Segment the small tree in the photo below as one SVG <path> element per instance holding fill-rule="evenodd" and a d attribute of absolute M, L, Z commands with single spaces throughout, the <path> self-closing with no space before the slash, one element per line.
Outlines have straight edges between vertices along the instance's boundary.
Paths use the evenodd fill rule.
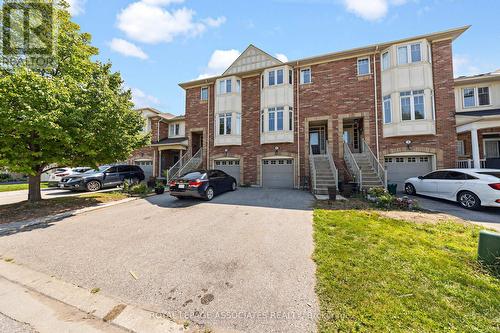
<path fill-rule="evenodd" d="M 0 167 L 4 166 L 13 171 L 29 174 L 29 190 L 28 201 L 33 202 L 41 200 L 40 185 L 40 175 L 52 164 L 73 166 L 84 165 L 94 166 L 127 159 L 131 151 L 147 143 L 148 137 L 142 133 L 143 119 L 133 108 L 130 90 L 123 90 L 123 82 L 119 73 L 112 73 L 110 63 L 106 64 L 91 60 L 99 51 L 90 45 L 91 35 L 79 31 L 79 26 L 71 21 L 66 2 L 62 1 L 55 9 L 55 22 L 58 26 L 57 52 L 53 66 L 35 70 L 24 65 L 9 68 L 4 66 L 0 73 Z M 29 57 L 20 53 L 19 57 Z"/>

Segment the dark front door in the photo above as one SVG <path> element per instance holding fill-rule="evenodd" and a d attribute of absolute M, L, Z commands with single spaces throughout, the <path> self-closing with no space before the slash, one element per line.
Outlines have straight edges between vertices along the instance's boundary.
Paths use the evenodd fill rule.
<path fill-rule="evenodd" d="M 324 126 L 322 127 L 311 127 L 309 133 L 309 141 L 312 154 L 317 155 L 326 153 L 326 145 L 325 128 Z"/>
<path fill-rule="evenodd" d="M 193 155 L 197 153 L 199 149 L 203 147 L 203 134 L 201 133 L 192 133 L 192 153 Z"/>

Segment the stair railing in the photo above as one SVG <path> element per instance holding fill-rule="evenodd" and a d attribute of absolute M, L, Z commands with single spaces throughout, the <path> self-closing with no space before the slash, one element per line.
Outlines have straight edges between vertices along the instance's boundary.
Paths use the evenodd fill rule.
<path fill-rule="evenodd" d="M 344 160 L 350 170 L 355 182 L 358 183 L 359 188 L 361 191 L 362 183 L 362 175 L 361 170 L 358 165 L 355 159 L 347 142 L 344 141 Z"/>
<path fill-rule="evenodd" d="M 333 159 L 333 155 L 331 154 L 328 141 L 326 141 L 326 153 L 328 158 L 329 164 L 335 178 L 335 185 L 338 191 L 338 169 L 337 169 Z"/>
<path fill-rule="evenodd" d="M 199 166 L 203 159 L 203 148 L 200 148 L 179 170 L 177 173 L 176 177 L 197 168 Z"/>
<path fill-rule="evenodd" d="M 167 182 L 167 183 L 172 179 L 178 176 L 179 170 L 189 161 L 191 157 L 187 150 L 184 154 L 171 168 L 167 169 L 165 177 Z"/>
<path fill-rule="evenodd" d="M 382 165 L 364 139 L 361 139 L 363 148 L 363 151 L 367 153 L 366 155 L 368 158 L 370 164 L 377 174 L 380 179 L 384 185 L 385 188 L 387 188 L 387 171 Z"/>
<path fill-rule="evenodd" d="M 316 170 L 314 161 L 314 157 L 312 147 L 310 144 L 309 149 L 310 147 L 309 154 L 309 160 L 311 177 L 312 192 L 313 194 L 316 193 L 317 188 L 316 187 Z"/>

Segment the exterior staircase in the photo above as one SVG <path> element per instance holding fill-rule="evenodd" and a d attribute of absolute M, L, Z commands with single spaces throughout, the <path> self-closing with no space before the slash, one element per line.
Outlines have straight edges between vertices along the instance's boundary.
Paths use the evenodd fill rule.
<path fill-rule="evenodd" d="M 383 180 L 379 177 L 378 173 L 374 169 L 370 161 L 367 153 L 354 153 L 353 156 L 361 172 L 362 177 L 361 188 L 383 187 L 385 186 Z"/>
<path fill-rule="evenodd" d="M 203 156 L 202 149 L 200 149 L 192 156 L 187 153 L 173 166 L 168 170 L 166 178 L 167 182 L 184 174 L 198 169 L 202 166 L 203 162 Z"/>
<path fill-rule="evenodd" d="M 332 187 L 337 186 L 336 174 L 336 170 L 332 170 L 329 160 L 328 156 L 324 155 L 312 155 L 314 165 L 315 169 L 315 183 L 314 194 L 327 195 L 328 193 L 328 187 Z"/>

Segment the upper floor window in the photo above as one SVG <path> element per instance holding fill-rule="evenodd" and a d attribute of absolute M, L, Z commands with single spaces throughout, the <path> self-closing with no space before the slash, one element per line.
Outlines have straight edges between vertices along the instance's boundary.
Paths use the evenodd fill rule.
<path fill-rule="evenodd" d="M 200 97 L 202 101 L 207 101 L 208 99 L 208 87 L 203 87 L 201 88 Z"/>
<path fill-rule="evenodd" d="M 412 120 L 416 120 L 425 119 L 424 90 L 415 90 L 413 91 L 400 92 L 401 114 L 401 118 L 403 121 Z"/>
<path fill-rule="evenodd" d="M 169 136 L 176 136 L 180 135 L 180 124 L 176 123 L 174 124 L 170 124 L 169 127 Z"/>
<path fill-rule="evenodd" d="M 241 134 L 241 115 L 242 114 L 238 113 L 237 112 L 236 117 L 235 134 Z"/>
<path fill-rule="evenodd" d="M 283 131 L 284 129 L 284 107 L 277 107 L 275 108 L 269 108 L 268 111 L 268 129 L 270 132 L 275 131 Z"/>
<path fill-rule="evenodd" d="M 227 79 L 219 81 L 219 94 L 224 94 L 233 92 L 232 91 L 232 79 Z"/>
<path fill-rule="evenodd" d="M 463 88 L 463 104 L 464 108 L 479 106 L 490 105 L 490 100 L 489 87 L 480 87 L 476 88 L 470 87 L 472 88 Z"/>
<path fill-rule="evenodd" d="M 303 84 L 307 84 L 312 82 L 311 77 L 311 69 L 309 68 L 305 68 L 307 69 L 301 69 L 300 72 L 300 83 Z"/>
<path fill-rule="evenodd" d="M 289 77 L 288 75 L 289 80 L 289 84 L 293 84 L 293 71 L 291 70 L 289 70 Z"/>
<path fill-rule="evenodd" d="M 273 70 L 269 72 L 268 73 L 268 85 L 271 86 L 276 85 L 280 85 L 284 83 L 284 70 L 282 69 L 276 69 L 278 70 Z"/>
<path fill-rule="evenodd" d="M 389 51 L 382 53 L 382 70 L 385 70 L 389 68 L 390 66 L 390 55 Z"/>
<path fill-rule="evenodd" d="M 414 43 L 416 44 L 412 44 L 398 47 L 397 49 L 398 57 L 398 64 L 407 64 L 409 63 L 422 62 L 421 45 L 420 43 Z"/>
<path fill-rule="evenodd" d="M 218 115 L 219 121 L 219 135 L 229 135 L 231 134 L 232 126 L 232 114 L 230 113 L 226 113 L 224 114 L 220 114 Z"/>
<path fill-rule="evenodd" d="M 288 127 L 290 128 L 288 128 L 291 132 L 293 129 L 293 108 L 291 107 L 289 107 L 289 122 Z"/>
<path fill-rule="evenodd" d="M 391 123 L 392 121 L 392 113 L 391 100 L 391 96 L 389 95 L 383 97 L 383 103 L 384 119 L 384 123 L 387 124 Z"/>
<path fill-rule="evenodd" d="M 358 75 L 365 75 L 370 74 L 370 61 L 368 57 L 364 58 L 359 58 L 357 61 L 357 67 Z"/>

